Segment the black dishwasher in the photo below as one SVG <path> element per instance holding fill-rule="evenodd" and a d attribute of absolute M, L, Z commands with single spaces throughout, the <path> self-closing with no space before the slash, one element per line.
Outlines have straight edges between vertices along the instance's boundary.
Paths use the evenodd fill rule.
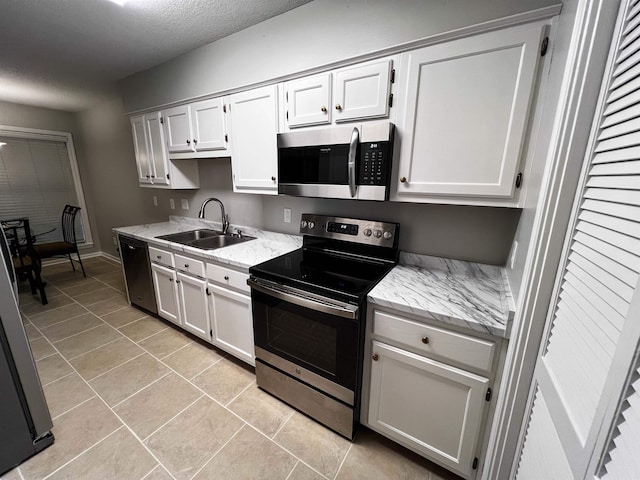
<path fill-rule="evenodd" d="M 130 237 L 119 235 L 120 252 L 123 266 L 130 303 L 143 309 L 153 314 L 157 314 L 157 307 L 148 252 L 147 243 Z"/>

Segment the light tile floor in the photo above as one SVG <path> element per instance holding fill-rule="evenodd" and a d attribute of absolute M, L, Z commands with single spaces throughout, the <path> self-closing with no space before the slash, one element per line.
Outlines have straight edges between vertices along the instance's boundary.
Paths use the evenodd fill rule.
<path fill-rule="evenodd" d="M 120 266 L 100 257 L 84 260 L 88 277 L 72 271 L 68 263 L 45 267 L 43 275 L 47 283 L 48 305 L 43 307 L 29 291 L 19 294 L 25 325 L 54 424 L 55 444 L 3 476 L 5 480 L 22 479 L 257 479 L 292 480 L 411 479 L 434 480 L 459 478 L 365 428 L 361 428 L 353 444 L 257 388 L 253 369 L 168 323 L 149 316 L 127 304 Z"/>

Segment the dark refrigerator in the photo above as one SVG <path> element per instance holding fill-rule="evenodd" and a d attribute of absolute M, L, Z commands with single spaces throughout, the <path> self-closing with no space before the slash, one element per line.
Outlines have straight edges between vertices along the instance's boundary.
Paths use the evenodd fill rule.
<path fill-rule="evenodd" d="M 3 252 L 0 257 L 0 430 L 2 437 L 0 452 L 0 475 L 12 469 L 27 459 L 53 443 L 54 438 L 51 432 L 52 422 L 18 308 L 15 275 L 5 236 L 0 228 L 0 248 Z"/>

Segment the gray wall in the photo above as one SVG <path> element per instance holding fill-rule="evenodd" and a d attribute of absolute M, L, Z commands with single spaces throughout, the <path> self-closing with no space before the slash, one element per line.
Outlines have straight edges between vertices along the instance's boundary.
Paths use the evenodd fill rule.
<path fill-rule="evenodd" d="M 397 222 L 401 224 L 400 237 L 400 248 L 406 251 L 499 265 L 504 265 L 507 257 L 520 214 L 518 209 L 401 203 L 343 200 L 331 200 L 278 196 L 263 198 L 264 226 L 270 230 L 297 233 L 301 213 L 316 213 Z M 292 224 L 283 223 L 283 208 L 292 208 Z"/>
<path fill-rule="evenodd" d="M 0 125 L 66 132 L 72 133 L 81 180 L 83 186 L 89 221 L 93 235 L 94 247 L 83 252 L 89 252 L 100 251 L 100 242 L 96 232 L 97 220 L 93 213 L 93 205 L 91 193 L 91 183 L 88 175 L 89 165 L 79 145 L 82 140 L 76 121 L 76 117 L 73 113 L 12 103 L 6 102 L 0 102 Z"/>
<path fill-rule="evenodd" d="M 464 27 L 560 3 L 560 0 L 502 0 L 480 1 L 458 0 L 316 0 L 230 36 L 187 53 L 161 65 L 133 75 L 121 82 L 124 95 L 125 110 L 129 112 L 202 95 L 210 94 L 257 83 L 324 65 Z"/>

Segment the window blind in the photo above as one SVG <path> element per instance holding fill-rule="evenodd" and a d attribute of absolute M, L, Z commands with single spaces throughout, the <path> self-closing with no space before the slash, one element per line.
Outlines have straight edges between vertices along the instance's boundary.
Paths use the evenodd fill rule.
<path fill-rule="evenodd" d="M 52 141 L 0 136 L 0 142 L 7 143 L 0 148 L 0 220 L 21 217 L 29 217 L 32 234 L 37 235 L 37 242 L 62 241 L 61 216 L 65 204 L 79 205 L 66 144 L 62 141 Z M 76 218 L 76 234 L 79 242 L 84 241 L 84 231 L 80 214 Z"/>

